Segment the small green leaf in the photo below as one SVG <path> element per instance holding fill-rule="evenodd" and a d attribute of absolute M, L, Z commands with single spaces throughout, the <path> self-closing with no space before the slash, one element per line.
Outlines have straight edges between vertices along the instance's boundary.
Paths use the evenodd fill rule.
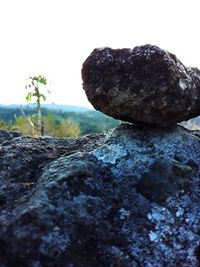
<path fill-rule="evenodd" d="M 31 92 L 29 92 L 26 97 L 26 101 L 29 102 L 31 101 L 32 97 L 33 96 Z"/>

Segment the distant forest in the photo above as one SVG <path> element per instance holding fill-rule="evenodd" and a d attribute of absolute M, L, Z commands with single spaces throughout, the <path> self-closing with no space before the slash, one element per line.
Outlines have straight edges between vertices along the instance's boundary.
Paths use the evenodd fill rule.
<path fill-rule="evenodd" d="M 71 107 L 67 108 L 67 106 L 63 107 L 56 106 L 56 108 L 49 108 L 52 106 L 48 105 L 46 107 L 42 107 L 41 109 L 43 116 L 48 117 L 53 117 L 57 122 L 65 120 L 69 120 L 75 123 L 79 126 L 80 130 L 80 136 L 87 134 L 92 133 L 99 133 L 106 132 L 120 124 L 120 121 L 114 119 L 100 112 L 93 110 L 75 107 Z M 7 124 L 10 125 L 14 125 L 19 117 L 22 117 L 22 112 L 19 106 L 14 105 L 12 106 L 0 106 L 0 117 L 1 125 Z M 35 108 L 32 106 L 23 106 L 23 110 L 27 116 L 32 116 L 35 112 Z M 6 127 L 0 127 L 1 129 Z"/>

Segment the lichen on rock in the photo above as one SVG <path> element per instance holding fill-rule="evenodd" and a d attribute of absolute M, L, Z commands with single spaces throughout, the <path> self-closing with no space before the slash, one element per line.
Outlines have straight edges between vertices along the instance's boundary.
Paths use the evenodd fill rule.
<path fill-rule="evenodd" d="M 84 88 L 89 99 L 96 108 L 114 117 L 132 122 L 135 124 L 122 124 L 107 134 L 93 134 L 75 139 L 57 139 L 48 137 L 36 138 L 26 137 L 16 133 L 0 131 L 0 266 L 5 267 L 15 266 L 26 267 L 105 267 L 133 267 L 142 266 L 146 267 L 183 266 L 199 267 L 200 263 L 200 138 L 199 132 L 191 131 L 175 124 L 181 120 L 199 113 L 199 70 L 185 67 L 173 54 L 154 46 L 147 45 L 130 49 L 96 49 L 84 63 L 82 72 Z"/>
<path fill-rule="evenodd" d="M 0 265 L 5 266 L 75 266 L 128 266 L 198 266 L 199 262 L 200 223 L 199 188 L 199 136 L 179 126 L 167 130 L 163 128 L 151 128 L 147 127 L 140 129 L 132 125 L 123 124 L 106 135 L 89 135 L 79 139 L 29 138 L 21 136 L 11 138 L 9 142 L 3 142 L 0 147 L 1 155 L 0 173 L 1 177 L 0 190 L 1 199 L 0 206 Z M 22 185 L 31 182 L 30 186 Z M 117 155 L 113 154 L 116 149 Z"/>

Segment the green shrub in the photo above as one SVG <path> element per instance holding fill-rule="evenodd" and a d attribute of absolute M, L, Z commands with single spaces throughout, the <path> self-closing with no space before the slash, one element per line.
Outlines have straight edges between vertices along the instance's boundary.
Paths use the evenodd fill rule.
<path fill-rule="evenodd" d="M 44 124 L 44 134 L 49 136 L 56 137 L 76 137 L 80 136 L 80 128 L 78 123 L 76 123 L 70 119 L 56 119 L 56 117 L 52 115 L 47 115 L 49 116 L 42 116 L 42 120 Z M 21 117 L 16 118 L 15 125 L 14 123 L 13 129 L 18 131 L 25 135 L 35 136 L 39 136 L 40 134 L 40 129 L 37 129 L 37 127 L 34 128 L 34 132 L 33 133 L 33 128 L 28 120 L 23 116 L 19 116 Z M 37 116 L 33 115 L 29 117 L 33 123 L 37 124 Z"/>

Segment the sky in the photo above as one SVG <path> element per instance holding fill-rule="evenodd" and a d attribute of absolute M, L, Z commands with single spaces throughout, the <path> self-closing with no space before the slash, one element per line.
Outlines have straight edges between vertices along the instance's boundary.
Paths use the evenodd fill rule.
<path fill-rule="evenodd" d="M 200 18 L 199 14 L 200 6 L 200 0 L 99 0 L 0 0 L 0 91 L 1 95 L 0 104 L 25 103 L 26 89 L 25 91 L 26 80 L 29 76 L 44 75 L 49 83 L 48 88 L 51 92 L 47 99 L 47 103 L 51 103 L 91 107 L 82 88 L 81 72 L 82 64 L 94 48 L 108 46 L 114 48 L 133 48 L 138 45 L 151 44 L 156 45 L 173 53 L 186 65 L 200 68 Z"/>

